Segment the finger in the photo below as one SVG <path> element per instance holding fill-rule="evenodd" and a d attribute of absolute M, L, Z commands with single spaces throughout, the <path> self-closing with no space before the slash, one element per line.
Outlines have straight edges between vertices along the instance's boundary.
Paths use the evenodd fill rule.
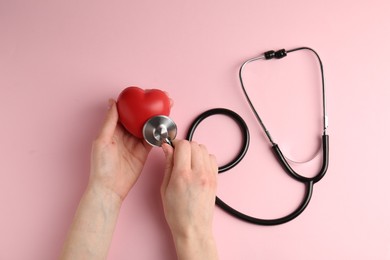
<path fill-rule="evenodd" d="M 219 174 L 218 173 L 218 166 L 216 156 L 212 154 L 209 155 L 209 160 L 210 166 L 215 175 Z"/>
<path fill-rule="evenodd" d="M 191 147 L 190 142 L 189 142 L 185 140 L 181 140 L 179 141 L 175 141 L 174 144 L 175 148 L 174 151 L 174 163 L 173 168 L 174 172 L 179 172 L 183 170 L 187 170 L 191 169 Z"/>
<path fill-rule="evenodd" d="M 201 147 L 200 145 L 195 142 L 191 142 L 191 167 L 192 169 L 199 170 L 203 168 L 204 167 L 204 163 L 206 162 L 204 158 L 205 158 L 204 151 Z"/>
<path fill-rule="evenodd" d="M 202 144 L 199 145 L 201 152 L 202 150 L 202 154 L 204 162 L 209 162 L 209 154 L 206 146 Z"/>
<path fill-rule="evenodd" d="M 210 155 L 206 146 L 201 144 L 200 146 L 203 152 L 203 159 L 208 170 L 214 172 L 215 168 L 213 164 L 213 161 L 211 159 L 211 155 Z"/>
<path fill-rule="evenodd" d="M 162 149 L 165 155 L 166 161 L 165 165 L 164 176 L 161 188 L 162 191 L 165 191 L 170 181 L 171 175 L 172 175 L 173 161 L 173 148 L 169 145 L 165 143 L 163 144 L 162 145 Z"/>
<path fill-rule="evenodd" d="M 118 121 L 118 114 L 116 106 L 116 102 L 112 99 L 110 99 L 109 102 L 109 108 L 106 115 L 101 131 L 99 135 L 99 139 L 106 140 L 111 140 L 111 139 L 114 134 Z"/>

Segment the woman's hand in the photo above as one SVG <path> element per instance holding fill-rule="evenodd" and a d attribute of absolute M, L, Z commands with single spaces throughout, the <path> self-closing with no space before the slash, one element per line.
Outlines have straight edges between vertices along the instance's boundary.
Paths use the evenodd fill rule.
<path fill-rule="evenodd" d="M 118 114 L 116 104 L 114 100 L 110 99 L 109 104 L 109 109 L 100 133 L 93 144 L 91 158 L 91 169 L 89 185 L 107 192 L 112 192 L 118 195 L 122 202 L 137 180 L 142 170 L 151 148 L 146 142 L 135 137 L 128 133 L 118 122 Z"/>
<path fill-rule="evenodd" d="M 204 145 L 200 145 L 194 142 L 182 141 L 174 141 L 175 149 L 164 143 L 163 148 L 166 158 L 166 163 L 165 174 L 161 189 L 163 203 L 166 219 L 171 230 L 179 259 L 217 259 L 217 252 L 213 236 L 212 229 L 213 216 L 215 205 L 218 167 L 214 155 L 210 155 Z"/>
<path fill-rule="evenodd" d="M 62 251 L 60 259 L 64 260 L 87 259 L 106 259 L 119 212 L 122 202 L 138 178 L 141 172 L 151 147 L 142 141 L 127 133 L 118 123 L 118 114 L 114 100 L 110 100 L 107 115 L 99 135 L 93 144 L 91 158 L 91 168 L 89 184 L 81 199 Z"/>

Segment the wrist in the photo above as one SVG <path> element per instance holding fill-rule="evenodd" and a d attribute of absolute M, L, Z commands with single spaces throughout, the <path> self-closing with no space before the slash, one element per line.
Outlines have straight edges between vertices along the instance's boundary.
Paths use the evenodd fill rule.
<path fill-rule="evenodd" d="M 88 185 L 81 199 L 70 230 L 62 252 L 61 259 L 96 259 L 97 256 L 101 256 L 99 258 L 105 259 L 107 255 L 121 205 L 121 201 L 119 197 L 106 189 L 103 189 L 97 185 Z"/>
<path fill-rule="evenodd" d="M 186 232 L 188 233 L 174 234 L 173 233 L 173 237 L 177 253 L 178 259 L 194 260 L 201 259 L 218 259 L 216 245 L 214 237 L 212 232 L 202 232 L 204 233 L 196 232 Z"/>
<path fill-rule="evenodd" d="M 188 240 L 209 239 L 213 239 L 213 234 L 211 228 L 204 228 L 206 227 L 200 228 L 193 228 L 189 227 L 181 230 L 177 230 L 171 229 L 172 233 L 174 239 L 183 240 Z"/>
<path fill-rule="evenodd" d="M 100 201 L 102 206 L 110 207 L 110 208 L 114 209 L 118 208 L 118 210 L 121 206 L 123 201 L 121 197 L 116 193 L 108 188 L 104 187 L 104 186 L 99 184 L 96 182 L 90 182 L 88 185 L 84 194 L 84 196 L 93 199 Z"/>

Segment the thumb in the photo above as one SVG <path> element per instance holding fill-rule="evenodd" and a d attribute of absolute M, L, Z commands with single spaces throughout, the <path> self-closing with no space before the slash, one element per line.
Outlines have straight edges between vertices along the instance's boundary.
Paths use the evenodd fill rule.
<path fill-rule="evenodd" d="M 118 121 L 118 114 L 115 100 L 111 99 L 109 101 L 109 105 L 105 120 L 104 121 L 99 137 L 100 138 L 106 142 L 111 141 L 112 137 L 114 134 Z"/>
<path fill-rule="evenodd" d="M 161 188 L 162 193 L 163 191 L 164 193 L 169 183 L 171 177 L 173 166 L 173 154 L 174 150 L 173 147 L 172 147 L 166 143 L 165 143 L 161 146 L 165 155 L 166 161 L 164 173 L 164 176 Z"/>

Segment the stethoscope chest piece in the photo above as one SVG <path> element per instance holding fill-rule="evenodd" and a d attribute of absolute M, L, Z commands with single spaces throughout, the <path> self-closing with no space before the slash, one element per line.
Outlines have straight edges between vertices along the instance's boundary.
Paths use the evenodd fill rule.
<path fill-rule="evenodd" d="M 160 147 L 163 143 L 167 143 L 172 145 L 171 141 L 175 139 L 177 132 L 177 127 L 174 121 L 170 118 L 166 116 L 162 115 L 158 115 L 151 118 L 144 124 L 143 129 L 143 135 L 146 142 L 153 146 Z"/>

